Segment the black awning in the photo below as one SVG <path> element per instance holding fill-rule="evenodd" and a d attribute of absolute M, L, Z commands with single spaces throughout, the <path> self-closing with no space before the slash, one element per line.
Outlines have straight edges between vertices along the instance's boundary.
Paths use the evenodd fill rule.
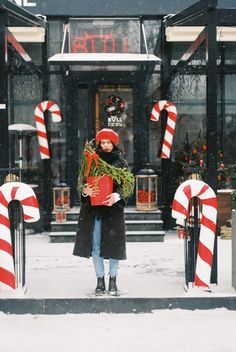
<path fill-rule="evenodd" d="M 27 26 L 25 25 L 33 26 L 46 27 L 46 22 L 41 18 L 33 14 L 21 7 L 10 1 L 6 0 L 0 0 L 0 9 L 7 12 L 8 16 L 8 26 L 17 26 L 21 25 Z"/>

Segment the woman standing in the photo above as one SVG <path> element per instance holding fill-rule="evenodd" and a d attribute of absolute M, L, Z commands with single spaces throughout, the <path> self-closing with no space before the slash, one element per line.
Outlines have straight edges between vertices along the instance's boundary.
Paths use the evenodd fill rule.
<path fill-rule="evenodd" d="M 95 294 L 104 294 L 106 290 L 105 282 L 104 259 L 109 259 L 109 281 L 108 292 L 116 296 L 117 290 L 116 280 L 118 273 L 119 260 L 126 260 L 125 220 L 124 222 L 124 209 L 127 199 L 122 191 L 122 181 L 119 185 L 113 180 L 113 192 L 109 194 L 101 206 L 91 206 L 90 197 L 95 197 L 98 193 L 98 189 L 91 184 L 85 183 L 82 189 L 81 202 L 81 208 L 79 218 L 75 244 L 73 254 L 79 256 L 88 258 L 92 256 L 95 271 L 97 279 L 97 285 L 95 289 Z M 122 168 L 127 168 L 127 162 L 122 158 L 120 149 L 118 148 L 119 140 L 119 135 L 111 129 L 105 128 L 96 133 L 96 154 L 104 161 L 111 166 L 116 168 L 116 171 Z M 133 184 L 133 175 L 128 172 L 131 179 Z M 129 192 L 132 193 L 132 188 Z"/>

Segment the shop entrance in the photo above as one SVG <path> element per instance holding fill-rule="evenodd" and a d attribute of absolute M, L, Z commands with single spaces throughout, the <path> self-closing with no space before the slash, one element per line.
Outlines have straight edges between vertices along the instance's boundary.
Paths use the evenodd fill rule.
<path fill-rule="evenodd" d="M 106 127 L 114 130 L 120 135 L 120 146 L 123 151 L 125 159 L 127 160 L 131 169 L 134 167 L 134 149 L 133 142 L 134 138 L 133 109 L 133 88 L 132 84 L 100 84 L 96 82 L 90 83 L 81 83 L 75 80 L 72 87 L 70 83 L 71 88 L 68 92 L 69 105 L 71 109 L 71 112 L 67 119 L 67 182 L 71 188 L 71 193 L 72 205 L 78 205 L 79 201 L 77 189 L 77 178 L 84 147 L 85 141 L 93 139 L 99 130 Z M 108 114 L 109 109 L 108 102 L 111 98 L 117 98 L 120 103 L 116 111 L 112 111 Z"/>

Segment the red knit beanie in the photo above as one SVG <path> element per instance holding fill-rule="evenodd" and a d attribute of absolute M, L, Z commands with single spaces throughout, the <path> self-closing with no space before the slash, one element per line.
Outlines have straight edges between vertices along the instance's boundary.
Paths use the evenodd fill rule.
<path fill-rule="evenodd" d="M 104 128 L 97 133 L 96 137 L 96 141 L 97 145 L 101 140 L 108 140 L 112 141 L 115 145 L 119 144 L 119 136 L 116 132 L 111 129 L 107 128 Z"/>

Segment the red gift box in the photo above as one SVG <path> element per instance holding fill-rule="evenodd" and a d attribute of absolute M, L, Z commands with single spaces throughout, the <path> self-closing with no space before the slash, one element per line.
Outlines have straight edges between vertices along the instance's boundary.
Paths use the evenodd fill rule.
<path fill-rule="evenodd" d="M 94 185 L 98 187 L 100 191 L 98 195 L 94 197 L 90 197 L 91 203 L 92 206 L 105 205 L 102 203 L 108 199 L 105 198 L 113 192 L 113 181 L 111 176 L 103 175 L 105 176 L 93 176 L 87 177 L 87 183 Z"/>

